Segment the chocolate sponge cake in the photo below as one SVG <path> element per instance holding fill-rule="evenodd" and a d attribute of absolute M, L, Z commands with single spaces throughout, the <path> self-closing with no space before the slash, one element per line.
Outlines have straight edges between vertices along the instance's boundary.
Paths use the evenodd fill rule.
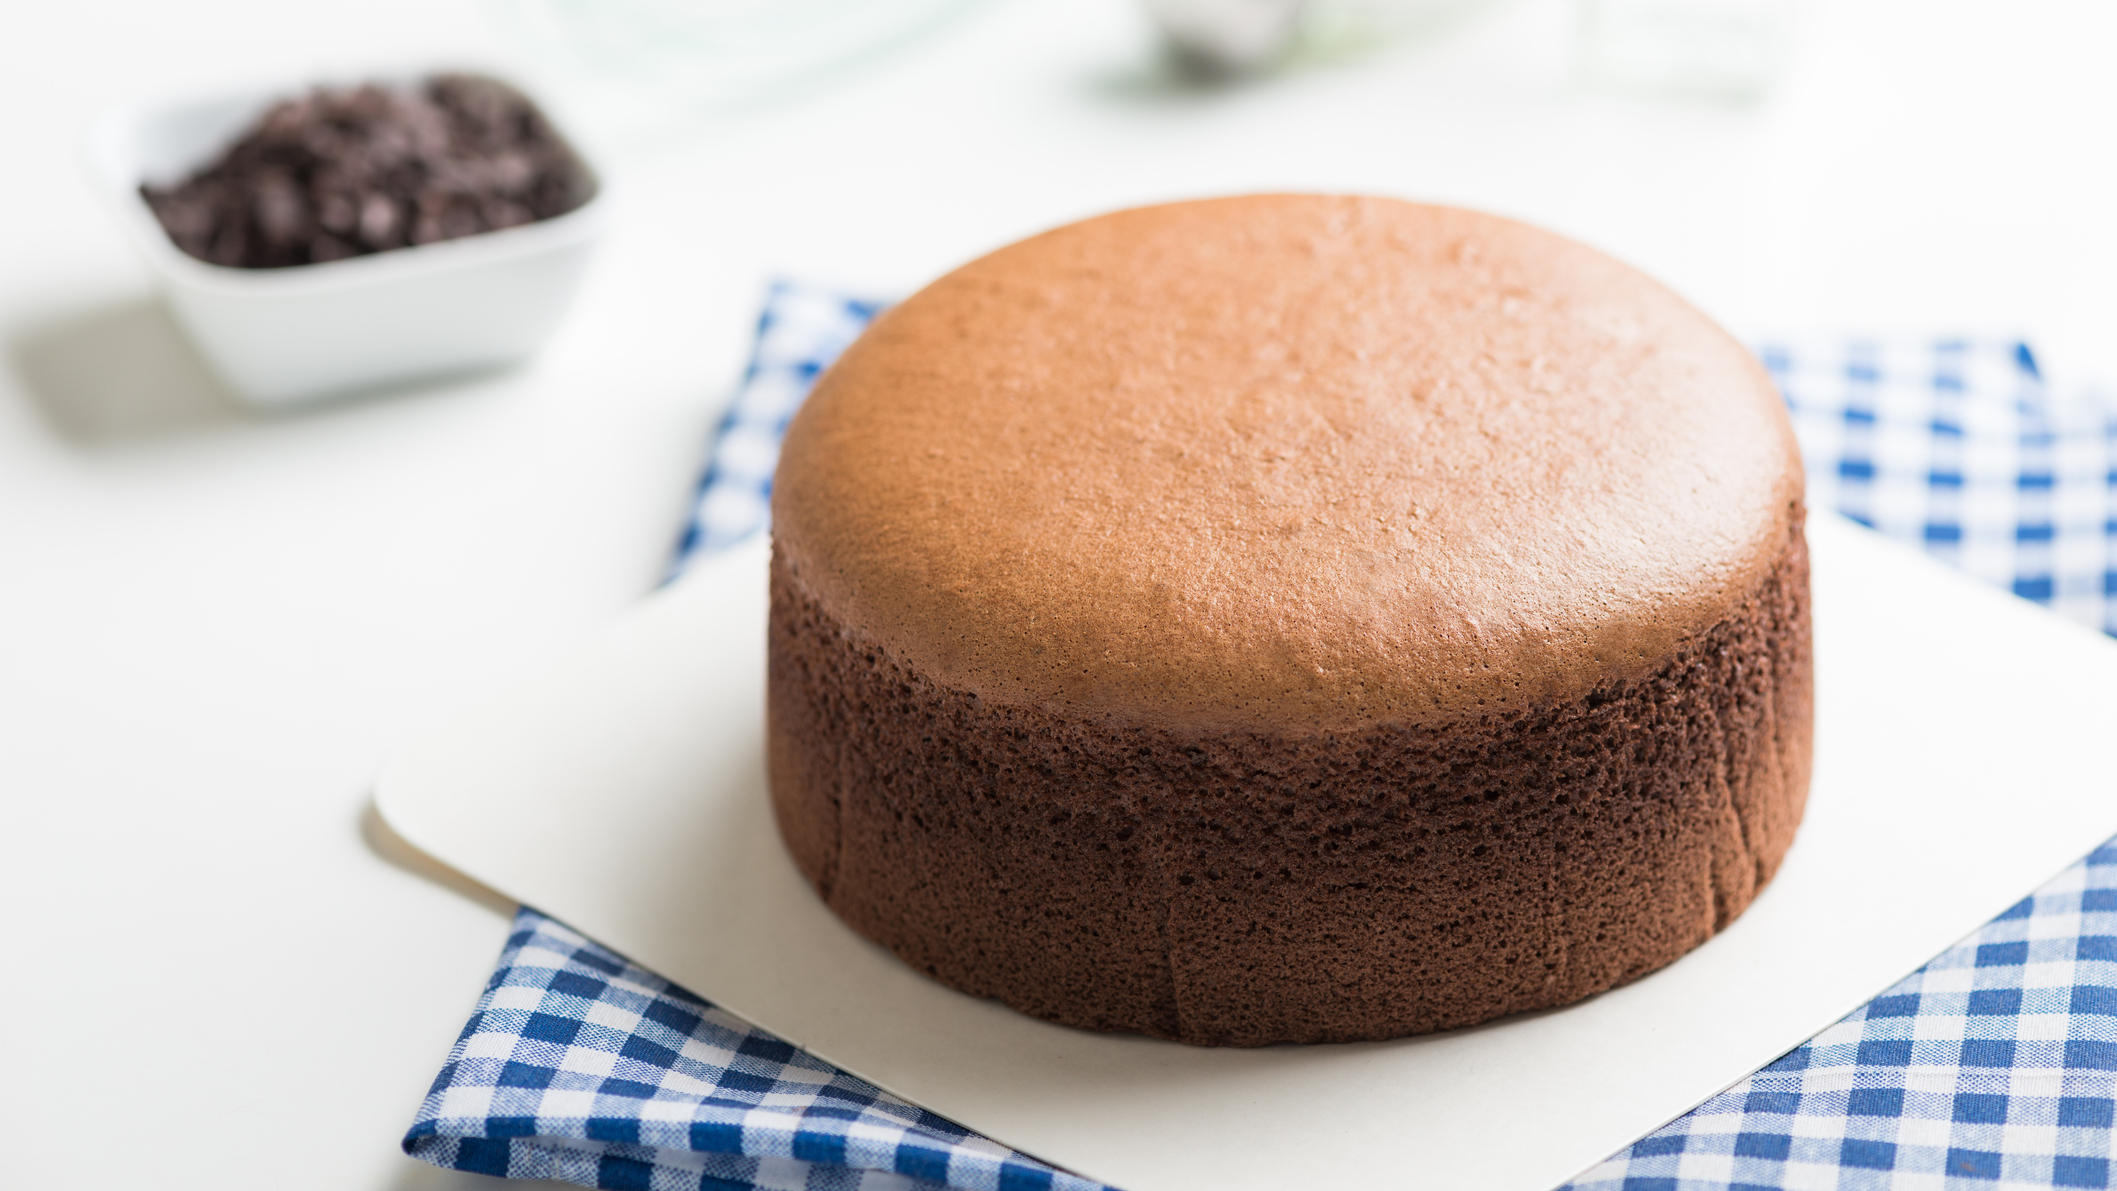
<path fill-rule="evenodd" d="M 788 432 L 773 499 L 768 758 L 777 821 L 798 868 L 842 920 L 942 982 L 1056 1022 L 1216 1045 L 1375 1039 L 1438 1030 L 1578 1000 L 1669 964 L 1738 916 L 1775 872 L 1801 819 L 1811 760 L 1810 628 L 1801 469 L 1785 412 L 1766 376 L 1739 344 L 1667 289 L 1591 249 L 1496 216 L 1377 199 L 1262 195 L 1130 210 L 1053 230 L 963 266 L 882 316 L 823 378 Z"/>

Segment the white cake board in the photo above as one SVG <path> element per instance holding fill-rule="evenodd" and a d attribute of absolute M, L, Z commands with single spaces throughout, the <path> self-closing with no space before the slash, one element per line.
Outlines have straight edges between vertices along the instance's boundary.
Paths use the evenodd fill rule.
<path fill-rule="evenodd" d="M 384 816 L 406 839 L 489 886 L 549 913 L 716 1003 L 900 1095 L 1053 1163 L 1133 1191 L 1410 1186 L 1536 1191 L 1555 1185 L 1782 1053 L 1918 966 L 2117 831 L 2110 735 L 2117 727 L 2117 645 L 1834 518 L 1812 522 L 1818 664 L 1818 745 L 1807 822 L 1774 884 L 1730 930 L 1661 973 L 1573 1007 L 1444 1035 L 1387 1043 L 1224 1051 L 1060 1028 L 944 989 L 843 928 L 797 876 L 770 823 L 760 757 L 765 551 L 760 542 L 705 562 L 562 664 L 521 683 L 408 752 L 383 774 L 375 797 Z"/>

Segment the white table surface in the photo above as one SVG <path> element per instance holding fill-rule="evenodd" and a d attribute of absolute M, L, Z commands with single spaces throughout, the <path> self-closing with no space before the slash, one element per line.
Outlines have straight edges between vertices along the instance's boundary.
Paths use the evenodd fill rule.
<path fill-rule="evenodd" d="M 2018 330 L 2033 336 L 2062 380 L 2117 376 L 2116 75 L 2106 60 L 2117 18 L 2081 4 L 1815 4 L 1804 9 L 1792 75 L 1762 107 L 1702 108 L 1583 93 L 1566 82 L 1564 4 L 1524 0 L 1442 39 L 1224 94 L 1171 91 L 1151 83 L 1144 28 L 1124 1 L 993 0 L 939 33 L 789 103 L 606 137 L 601 154 L 620 184 L 618 229 L 575 315 L 537 363 L 511 374 L 266 420 L 234 411 L 177 339 L 78 165 L 81 126 L 110 101 L 306 67 L 508 53 L 493 5 L 204 3 L 15 6 L 0 32 L 0 745 L 0 1134 L 9 1186 L 422 1188 L 481 1184 L 405 1160 L 395 1144 L 476 996 L 503 936 L 504 908 L 441 886 L 371 821 L 367 787 L 381 760 L 425 723 L 622 609 L 656 578 L 765 277 L 781 272 L 895 291 L 1013 236 L 1101 207 L 1257 187 L 1374 190 L 1488 206 L 1580 235 L 1660 274 L 1733 325 Z"/>

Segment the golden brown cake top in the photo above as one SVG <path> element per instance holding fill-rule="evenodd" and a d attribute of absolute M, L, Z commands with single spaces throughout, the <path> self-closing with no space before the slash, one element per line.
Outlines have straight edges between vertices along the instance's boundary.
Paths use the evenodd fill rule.
<path fill-rule="evenodd" d="M 1122 719 L 1294 730 L 1382 722 L 1431 723 L 1580 696 L 1610 679 L 1643 676 L 1750 590 L 1785 548 L 1801 503 L 1801 469 L 1787 418 L 1767 376 L 1741 345 L 1671 291 L 1609 257 L 1549 233 L 1490 215 L 1364 197 L 1251 196 L 1127 210 L 1059 228 L 968 263 L 884 314 L 822 379 L 787 434 L 773 501 L 775 543 L 823 604 L 934 680 L 1001 702 L 1039 702 Z"/>

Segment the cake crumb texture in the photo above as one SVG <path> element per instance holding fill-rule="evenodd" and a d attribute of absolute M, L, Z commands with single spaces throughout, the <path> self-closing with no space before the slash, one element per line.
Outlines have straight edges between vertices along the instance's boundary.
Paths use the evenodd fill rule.
<path fill-rule="evenodd" d="M 1811 680 L 1806 542 L 1796 533 L 1755 597 L 1644 680 L 1612 682 L 1579 702 L 1438 729 L 1380 725 L 1355 733 L 1270 735 L 1092 724 L 939 688 L 824 612 L 780 557 L 773 562 L 769 728 L 772 792 L 783 833 L 801 870 L 843 920 L 942 982 L 1064 1024 L 1215 1044 L 1340 1041 L 1417 1034 L 1572 1002 L 1669 964 L 1739 915 L 1776 871 L 1802 815 L 1809 777 Z"/>

